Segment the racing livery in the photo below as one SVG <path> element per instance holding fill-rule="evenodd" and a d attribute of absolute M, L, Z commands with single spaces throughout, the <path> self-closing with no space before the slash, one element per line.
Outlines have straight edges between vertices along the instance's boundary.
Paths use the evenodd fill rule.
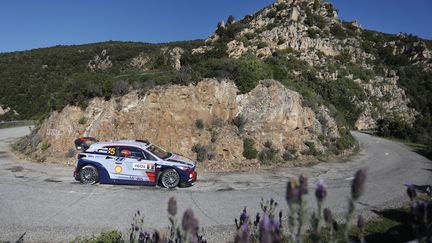
<path fill-rule="evenodd" d="M 76 148 L 83 151 L 78 155 L 78 159 L 74 173 L 74 178 L 84 184 L 94 184 L 98 182 L 102 184 L 148 185 L 160 185 L 167 188 L 173 188 L 179 186 L 188 186 L 193 185 L 197 178 L 197 174 L 195 171 L 195 163 L 191 160 L 180 155 L 173 153 L 167 152 L 161 148 L 144 140 L 127 140 L 108 142 L 98 142 L 92 138 L 80 138 L 75 141 Z M 89 141 L 95 143 L 89 145 Z"/>

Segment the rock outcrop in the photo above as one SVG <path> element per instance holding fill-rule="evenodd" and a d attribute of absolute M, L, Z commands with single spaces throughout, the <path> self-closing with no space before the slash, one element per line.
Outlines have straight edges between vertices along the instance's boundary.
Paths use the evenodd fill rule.
<path fill-rule="evenodd" d="M 133 58 L 130 62 L 130 66 L 137 69 L 143 70 L 147 70 L 149 69 L 148 65 L 150 64 L 151 60 L 151 58 L 143 53 L 141 52 L 138 56 Z"/>
<path fill-rule="evenodd" d="M 11 109 L 9 107 L 3 108 L 1 104 L 0 106 L 0 116 L 5 114 L 9 112 Z"/>
<path fill-rule="evenodd" d="M 95 55 L 95 57 L 91 60 L 89 62 L 87 66 L 91 71 L 104 70 L 111 68 L 113 65 L 113 64 L 110 59 L 109 55 L 107 55 L 107 51 L 105 50 L 103 50 L 100 55 Z"/>
<path fill-rule="evenodd" d="M 140 98 L 136 92 L 132 92 L 120 98 L 115 98 L 108 101 L 98 98 L 91 101 L 85 111 L 78 107 L 68 106 L 61 112 L 54 112 L 43 124 L 38 133 L 42 137 L 45 144 L 50 144 L 49 148 L 42 152 L 51 162 L 66 162 L 67 160 L 60 151 L 67 153 L 69 149 L 73 149 L 73 140 L 80 136 L 92 136 L 102 140 L 130 139 L 145 138 L 169 150 L 180 153 L 192 158 L 197 157 L 191 149 L 196 144 L 205 145 L 212 154 L 212 160 L 205 161 L 200 167 L 212 170 L 243 169 L 245 166 L 258 167 L 257 161 L 248 161 L 243 156 L 243 139 L 249 137 L 254 140 L 257 149 L 261 150 L 265 141 L 271 141 L 280 151 L 280 157 L 286 147 L 300 151 L 307 149 L 306 142 L 311 142 L 323 150 L 327 149 L 318 137 L 325 137 L 333 141 L 340 137 L 335 123 L 324 106 L 317 115 L 309 108 L 302 106 L 302 97 L 296 92 L 289 90 L 277 81 L 269 80 L 261 81 L 259 85 L 248 94 L 237 95 L 238 90 L 233 82 L 226 80 L 220 81 L 208 78 L 194 86 L 178 86 L 156 87 Z M 246 122 L 242 131 L 232 123 L 233 118 L 243 116 Z M 198 128 L 197 121 L 202 121 L 204 128 Z"/>
<path fill-rule="evenodd" d="M 365 91 L 367 95 L 367 100 L 360 105 L 364 110 L 360 115 L 355 125 L 357 129 L 361 130 L 374 129 L 376 126 L 376 120 L 382 119 L 386 116 L 393 116 L 396 114 L 399 118 L 404 120 L 411 124 L 415 121 L 415 117 L 418 113 L 412 108 L 408 106 L 410 101 L 406 96 L 405 91 L 397 85 L 398 77 L 395 71 L 389 71 L 387 77 L 382 77 L 378 76 L 365 82 L 359 79 L 355 80 Z M 379 101 L 380 105 L 373 104 Z"/>

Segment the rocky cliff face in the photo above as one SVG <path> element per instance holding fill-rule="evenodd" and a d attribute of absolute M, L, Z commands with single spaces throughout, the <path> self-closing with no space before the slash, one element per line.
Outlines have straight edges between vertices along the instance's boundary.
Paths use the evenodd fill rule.
<path fill-rule="evenodd" d="M 207 79 L 194 86 L 178 86 L 156 87 L 142 97 L 135 91 L 124 96 L 106 101 L 102 99 L 93 99 L 85 110 L 70 105 L 61 112 L 54 112 L 42 125 L 38 133 L 47 148 L 39 148 L 38 152 L 52 162 L 61 163 L 68 161 L 66 154 L 68 150 L 73 150 L 73 140 L 80 136 L 92 136 L 102 140 L 129 139 L 147 139 L 169 150 L 174 151 L 195 159 L 197 155 L 190 149 L 197 144 L 207 147 L 209 159 L 198 166 L 210 170 L 244 169 L 246 167 L 259 167 L 257 160 L 246 160 L 243 156 L 243 138 L 252 138 L 258 151 L 263 148 L 265 142 L 271 141 L 274 147 L 280 150 L 279 158 L 286 148 L 297 151 L 298 160 L 303 160 L 309 157 L 299 152 L 308 150 L 312 143 L 317 150 L 326 151 L 329 144 L 339 138 L 338 129 L 325 106 L 317 113 L 302 105 L 302 98 L 298 93 L 288 89 L 276 81 L 270 80 L 261 81 L 259 85 L 248 94 L 238 95 L 238 89 L 230 80 L 219 81 L 212 79 Z M 233 125 L 233 119 L 240 116 L 245 120 L 244 129 Z M 196 125 L 199 121 L 203 126 Z M 64 150 L 64 154 L 58 152 Z"/>
<path fill-rule="evenodd" d="M 411 40 L 409 35 L 401 34 L 396 38 L 391 38 L 380 46 L 374 42 L 374 35 L 366 31 L 355 20 L 349 23 L 339 20 L 337 13 L 332 4 L 318 0 L 279 0 L 251 16 L 248 16 L 241 20 L 230 24 L 220 23 L 216 32 L 207 39 L 205 46 L 194 49 L 191 53 L 204 53 L 216 48 L 218 44 L 226 42 L 226 52 L 230 58 L 238 59 L 251 53 L 263 59 L 267 58 L 282 50 L 287 52 L 287 59 L 298 59 L 306 62 L 316 70 L 316 77 L 323 80 L 332 80 L 349 79 L 362 87 L 365 100 L 360 101 L 354 96 L 350 98 L 362 111 L 356 123 L 356 129 L 371 129 L 375 128 L 377 120 L 386 117 L 397 116 L 410 124 L 414 122 L 417 112 L 409 106 L 410 101 L 406 96 L 404 90 L 398 86 L 398 76 L 395 70 L 388 69 L 377 74 L 376 70 L 381 68 L 377 63 L 378 54 L 370 49 L 375 48 L 384 50 L 389 49 L 390 54 L 409 56 L 408 60 L 414 64 L 421 64 L 425 66 L 425 71 L 432 70 L 431 53 L 424 42 Z M 354 65 L 360 72 L 373 73 L 368 76 L 354 77 L 352 73 Z M 303 70 L 294 70 L 294 74 L 301 75 Z"/>

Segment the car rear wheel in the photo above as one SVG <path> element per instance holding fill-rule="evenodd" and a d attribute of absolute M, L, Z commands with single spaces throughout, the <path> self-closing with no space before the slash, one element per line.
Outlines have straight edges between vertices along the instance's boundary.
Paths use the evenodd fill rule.
<path fill-rule="evenodd" d="M 177 171 L 173 169 L 168 169 L 164 171 L 163 171 L 161 176 L 160 181 L 163 187 L 170 189 L 174 188 L 178 186 L 180 181 L 180 177 Z"/>
<path fill-rule="evenodd" d="M 82 167 L 80 171 L 80 179 L 81 183 L 86 184 L 94 184 L 98 182 L 99 180 L 99 175 L 98 171 L 94 166 L 90 165 L 85 165 L 87 166 Z"/>

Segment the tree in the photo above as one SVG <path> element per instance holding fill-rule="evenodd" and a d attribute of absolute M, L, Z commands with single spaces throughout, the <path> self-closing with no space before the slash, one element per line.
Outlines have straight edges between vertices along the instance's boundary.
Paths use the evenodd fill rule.
<path fill-rule="evenodd" d="M 235 21 L 235 17 L 231 15 L 230 15 L 227 20 L 227 24 L 230 25 L 234 23 Z"/>

